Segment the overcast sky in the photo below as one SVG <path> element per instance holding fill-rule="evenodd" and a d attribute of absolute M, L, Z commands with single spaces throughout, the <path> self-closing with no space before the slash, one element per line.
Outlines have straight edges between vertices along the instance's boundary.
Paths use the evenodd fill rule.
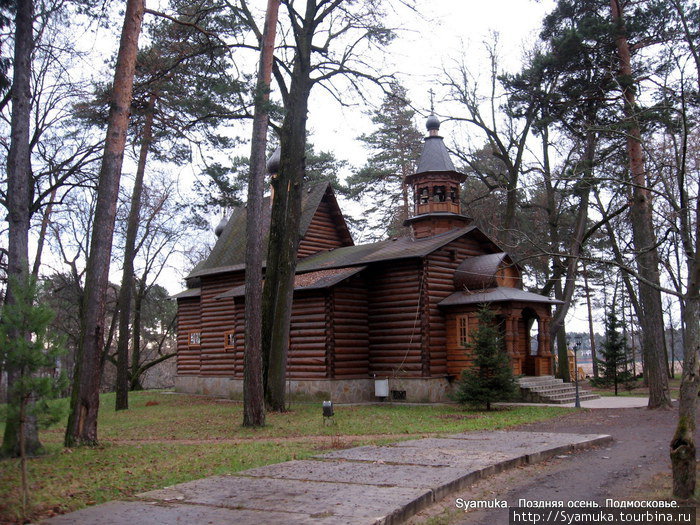
<path fill-rule="evenodd" d="M 445 71 L 455 67 L 458 62 L 464 61 L 473 75 L 487 81 L 490 73 L 484 42 L 492 40 L 494 31 L 498 34 L 502 70 L 517 72 L 521 67 L 523 54 L 537 39 L 543 16 L 554 8 L 555 0 L 498 0 L 491 2 L 471 0 L 416 0 L 420 16 L 404 11 L 392 15 L 390 23 L 401 28 L 387 55 L 387 70 L 396 72 L 416 108 L 427 112 L 430 107 L 429 89 L 435 90 L 435 109 L 437 114 L 448 115 L 454 107 L 443 101 L 447 93 L 440 85 Z M 341 108 L 319 89 L 314 92 L 309 114 L 309 128 L 313 133 L 312 139 L 317 148 L 332 151 L 357 167 L 363 164 L 366 152 L 356 136 L 372 130 L 370 118 L 367 114 L 373 108 L 365 107 Z M 587 313 L 584 307 L 571 308 L 567 320 L 567 329 L 575 331 L 587 331 Z M 441 133 L 449 144 L 457 129 L 447 121 L 441 128 Z M 353 203 L 341 202 L 341 206 L 352 213 L 357 213 Z M 460 141 L 465 140 L 464 134 L 470 131 L 460 129 Z M 422 117 L 419 126 L 424 131 Z"/>
<path fill-rule="evenodd" d="M 430 107 L 430 89 L 435 91 L 435 107 L 437 115 L 448 115 L 456 109 L 444 101 L 447 93 L 441 86 L 445 70 L 453 69 L 458 62 L 464 62 L 473 76 L 488 81 L 490 72 L 484 42 L 492 41 L 494 32 L 499 34 L 500 69 L 515 72 L 521 68 L 523 53 L 537 38 L 543 16 L 554 7 L 554 0 L 498 0 L 490 2 L 471 0 L 415 0 L 417 13 L 404 8 L 389 14 L 387 25 L 398 28 L 397 37 L 383 57 L 385 73 L 395 73 L 408 92 L 409 98 L 417 109 L 426 115 Z M 309 129 L 316 149 L 334 152 L 337 158 L 349 161 L 351 167 L 363 165 L 367 154 L 357 136 L 373 131 L 369 114 L 374 107 L 362 104 L 344 109 L 322 89 L 316 88 L 312 93 L 309 108 Z M 587 319 L 583 308 L 572 310 L 567 323 L 570 329 L 584 331 Z M 441 133 L 449 144 L 457 129 L 448 122 L 441 127 Z M 344 212 L 354 215 L 362 213 L 355 203 L 340 202 Z M 469 130 L 460 129 L 459 142 L 468 141 Z M 266 0 L 253 0 L 262 14 Z M 177 291 L 177 278 L 169 281 L 171 292 Z M 248 146 L 243 144 L 241 154 L 248 155 Z M 424 115 L 417 124 L 424 131 Z M 378 106 L 381 102 L 379 93 L 374 103 Z"/>
<path fill-rule="evenodd" d="M 416 0 L 418 16 L 405 8 L 390 15 L 389 25 L 399 28 L 398 37 L 391 45 L 386 56 L 386 72 L 396 72 L 401 82 L 408 90 L 409 97 L 416 107 L 424 111 L 430 108 L 429 89 L 435 90 L 435 107 L 438 114 L 448 114 L 447 103 L 440 103 L 446 92 L 440 86 L 444 70 L 453 68 L 458 61 L 465 61 L 473 75 L 489 79 L 489 65 L 485 54 L 484 41 L 491 41 L 491 33 L 498 32 L 503 70 L 516 71 L 520 69 L 524 47 L 536 40 L 544 14 L 551 10 L 554 4 L 554 0 L 499 0 L 488 2 L 473 0 Z M 313 142 L 321 149 L 334 151 L 354 164 L 362 164 L 365 153 L 360 142 L 354 139 L 360 134 L 371 130 L 369 117 L 365 114 L 372 109 L 368 107 L 341 108 L 320 89 L 313 93 L 309 116 L 309 127 L 313 132 Z M 449 140 L 450 126 L 446 125 L 440 132 Z M 339 137 L 344 138 L 339 152 Z"/>

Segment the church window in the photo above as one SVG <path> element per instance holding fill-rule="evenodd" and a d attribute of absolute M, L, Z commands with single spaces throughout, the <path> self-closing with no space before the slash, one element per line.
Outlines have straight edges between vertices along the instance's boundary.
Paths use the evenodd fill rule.
<path fill-rule="evenodd" d="M 451 186 L 450 189 L 450 201 L 454 203 L 457 203 L 458 200 L 457 195 L 457 188 L 453 186 Z"/>
<path fill-rule="evenodd" d="M 466 347 L 469 342 L 468 337 L 468 330 L 469 326 L 468 319 L 468 315 L 461 315 L 457 317 L 457 339 L 460 346 Z"/>
<path fill-rule="evenodd" d="M 446 198 L 446 187 L 444 186 L 434 186 L 433 189 L 434 201 L 437 202 L 445 202 Z"/>
<path fill-rule="evenodd" d="M 188 342 L 188 346 L 191 347 L 199 347 L 201 344 L 201 332 L 197 331 L 191 331 L 190 333 L 189 331 Z"/>
<path fill-rule="evenodd" d="M 427 204 L 429 200 L 429 189 L 426 187 L 424 187 L 419 190 L 419 200 L 420 204 Z"/>
<path fill-rule="evenodd" d="M 229 330 L 224 333 L 224 348 L 227 349 L 231 349 L 235 348 L 235 330 Z"/>

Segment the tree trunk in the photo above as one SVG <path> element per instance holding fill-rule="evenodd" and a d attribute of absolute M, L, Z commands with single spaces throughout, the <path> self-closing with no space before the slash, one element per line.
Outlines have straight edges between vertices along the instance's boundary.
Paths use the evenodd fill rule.
<path fill-rule="evenodd" d="M 279 0 L 268 0 L 265 23 L 262 38 L 251 146 L 251 159 L 248 190 L 246 236 L 245 324 L 244 383 L 243 389 L 244 407 L 243 425 L 256 427 L 265 425 L 265 410 L 263 372 L 262 327 L 262 278 L 263 244 L 259 234 L 263 227 L 263 202 L 265 167 L 265 158 L 269 117 L 268 105 L 279 4 Z"/>
<path fill-rule="evenodd" d="M 309 92 L 308 71 L 307 77 L 292 81 L 290 92 L 291 105 L 283 123 L 281 135 L 281 151 L 280 174 L 276 181 L 275 198 L 272 209 L 270 232 L 277 231 L 276 244 L 270 244 L 268 254 L 277 254 L 276 272 L 278 276 L 276 290 L 266 296 L 274 298 L 266 314 L 270 315 L 268 375 L 266 398 L 268 407 L 274 411 L 286 411 L 285 382 L 291 312 L 299 235 L 303 178 L 305 167 L 305 145 L 307 106 Z"/>
<path fill-rule="evenodd" d="M 51 192 L 49 199 L 49 203 L 47 204 L 43 214 L 39 236 L 37 243 L 37 248 L 32 271 L 33 278 L 37 279 L 39 274 L 43 250 L 45 243 L 46 235 L 53 208 L 53 202 L 56 196 L 57 188 L 54 188 Z"/>
<path fill-rule="evenodd" d="M 128 409 L 129 375 L 129 329 L 131 314 L 131 303 L 134 284 L 134 261 L 136 254 L 136 241 L 139 224 L 144 175 L 148 153 L 152 140 L 152 127 L 157 96 L 151 93 L 146 109 L 145 120 L 138 162 L 131 199 L 126 234 L 122 278 L 118 301 L 119 315 L 119 326 L 117 346 L 117 365 L 116 398 L 115 410 Z"/>
<path fill-rule="evenodd" d="M 694 247 L 691 241 L 692 237 L 689 217 L 683 221 L 685 231 L 684 244 L 686 249 L 688 269 L 688 280 L 685 301 L 681 301 L 681 330 L 684 352 L 683 370 L 679 398 L 679 419 L 677 429 L 671 444 L 671 455 L 673 479 L 673 494 L 675 498 L 689 499 L 694 496 L 696 485 L 696 449 L 694 440 L 698 393 L 700 386 L 700 375 L 698 355 L 700 351 L 700 226 L 697 222 L 700 218 L 700 200 L 696 199 L 695 216 Z M 700 73 L 700 53 L 697 46 L 697 41 L 692 34 L 683 8 L 680 2 L 673 0 L 672 3 L 680 17 L 686 42 L 694 59 L 698 76 Z M 690 214 L 691 206 L 687 206 L 688 213 Z M 686 190 L 681 186 L 681 193 Z M 700 86 L 700 75 L 697 78 Z"/>
<path fill-rule="evenodd" d="M 125 16 L 115 71 L 104 153 L 100 171 L 95 212 L 90 250 L 86 270 L 83 317 L 81 323 L 80 341 L 77 351 L 69 416 L 65 437 L 65 447 L 97 444 L 97 418 L 99 406 L 99 387 L 100 383 L 99 362 L 104 330 L 105 296 L 107 287 L 119 185 L 128 125 L 139 36 L 145 7 L 143 0 L 127 0 Z"/>
<path fill-rule="evenodd" d="M 18 0 L 16 5 L 15 24 L 15 43 L 13 67 L 13 82 L 11 90 L 12 111 L 10 127 L 10 148 L 7 159 L 7 172 L 8 176 L 7 195 L 8 219 L 8 264 L 7 271 L 8 283 L 5 301 L 11 305 L 14 301 L 13 286 L 25 286 L 29 271 L 28 262 L 28 238 L 30 226 L 30 211 L 33 189 L 29 142 L 30 132 L 32 55 L 34 46 L 33 24 L 34 14 L 34 0 Z M 7 417 L 1 452 L 4 455 L 18 457 L 22 446 L 28 455 L 37 455 L 42 448 L 39 438 L 36 418 L 28 415 L 20 438 L 20 421 L 15 417 Z M 16 381 L 21 380 L 21 371 L 7 368 L 7 388 L 9 397 Z M 16 405 L 25 401 L 14 397 L 7 400 Z M 27 337 L 30 335 L 17 332 L 12 337 Z"/>
<path fill-rule="evenodd" d="M 665 348 L 663 313 L 659 286 L 658 253 L 654 231 L 651 196 L 647 183 L 639 122 L 636 115 L 637 110 L 630 51 L 619 0 L 611 0 L 611 17 L 616 26 L 615 40 L 619 59 L 620 73 L 619 79 L 623 91 L 627 152 L 632 185 L 632 198 L 630 204 L 630 215 L 638 273 L 647 282 L 639 281 L 639 299 L 643 315 L 639 319 L 642 329 L 642 344 L 646 367 L 645 373 L 649 386 L 649 408 L 671 408 L 671 401 L 668 382 L 667 367 L 664 362 Z"/>
<path fill-rule="evenodd" d="M 554 189 L 552 182 L 549 155 L 549 137 L 548 128 L 544 127 L 542 135 L 542 149 L 544 165 L 543 173 L 547 199 L 548 226 L 551 251 L 555 254 L 559 249 L 559 223 Z M 557 357 L 557 367 L 555 374 L 565 382 L 570 381 L 565 329 L 562 327 L 555 331 L 550 330 L 551 345 L 556 345 L 556 351 L 551 352 Z M 563 263 L 559 257 L 552 256 L 553 275 L 550 281 L 553 285 L 556 299 L 561 300 L 563 293 L 560 276 L 563 272 Z M 546 295 L 550 291 L 543 290 Z"/>
<path fill-rule="evenodd" d="M 141 375 L 139 372 L 141 365 L 140 339 L 141 334 L 142 314 L 142 308 L 144 297 L 146 292 L 144 283 L 145 275 L 144 275 L 135 298 L 134 304 L 132 352 L 131 357 L 131 367 L 129 377 L 129 390 L 143 390 L 141 380 Z"/>
<path fill-rule="evenodd" d="M 598 365 L 596 355 L 595 338 L 593 321 L 591 300 L 587 269 L 584 260 L 583 265 L 583 273 L 587 307 L 589 331 L 589 335 L 591 352 L 593 372 L 594 378 L 598 378 L 599 373 L 598 370 Z M 623 311 L 624 313 L 624 306 Z"/>
<path fill-rule="evenodd" d="M 565 320 L 573 298 L 579 261 L 581 256 L 588 218 L 588 213 L 596 145 L 596 134 L 590 130 L 586 137 L 584 153 L 582 161 L 583 169 L 576 193 L 579 198 L 579 208 L 569 250 L 568 260 L 566 268 L 566 279 L 563 290 L 557 293 L 561 296 L 556 298 L 562 300 L 563 304 L 557 307 L 550 326 L 550 332 L 553 338 L 564 326 Z M 560 344 L 559 351 L 560 360 L 559 371 L 563 378 L 569 377 L 568 368 L 568 354 L 565 362 L 561 359 L 563 352 Z M 566 370 L 562 369 L 566 365 Z"/>
<path fill-rule="evenodd" d="M 24 395 L 20 403 L 19 420 L 19 444 L 21 469 L 22 516 L 25 519 L 29 500 L 29 493 L 27 459 L 26 440 L 25 438 L 28 420 L 27 419 L 28 406 L 30 403 L 30 398 Z"/>
<path fill-rule="evenodd" d="M 305 153 L 307 110 L 308 100 L 311 88 L 310 69 L 311 46 L 315 25 L 316 2 L 308 0 L 302 27 L 295 28 L 296 50 L 290 88 L 286 104 L 286 112 L 281 131 L 281 155 L 279 176 L 273 181 L 275 196 L 272 205 L 269 248 L 263 299 L 263 347 L 267 355 L 267 376 L 265 396 L 268 407 L 274 411 L 286 411 L 285 384 L 291 313 L 299 234 L 302 188 L 305 169 Z"/>
<path fill-rule="evenodd" d="M 690 272 L 685 312 L 686 332 L 685 337 L 683 370 L 679 396 L 679 417 L 677 426 L 670 449 L 673 479 L 673 496 L 682 499 L 689 499 L 694 496 L 696 485 L 696 467 L 695 424 L 700 377 L 698 354 L 700 350 L 700 292 L 700 265 L 697 252 L 696 259 L 692 265 Z"/>

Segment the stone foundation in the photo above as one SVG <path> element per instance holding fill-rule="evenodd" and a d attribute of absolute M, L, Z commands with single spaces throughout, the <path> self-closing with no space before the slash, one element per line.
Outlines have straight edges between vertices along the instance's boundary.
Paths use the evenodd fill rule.
<path fill-rule="evenodd" d="M 383 400 L 374 396 L 374 378 L 357 379 L 292 380 L 288 382 L 291 397 L 312 400 L 331 400 L 337 403 L 374 402 Z M 449 401 L 448 393 L 452 392 L 453 388 L 446 378 L 389 378 L 389 396 L 386 401 L 427 402 L 442 402 Z M 174 379 L 176 392 L 206 395 L 234 399 L 242 399 L 243 380 L 221 377 L 178 376 Z"/>

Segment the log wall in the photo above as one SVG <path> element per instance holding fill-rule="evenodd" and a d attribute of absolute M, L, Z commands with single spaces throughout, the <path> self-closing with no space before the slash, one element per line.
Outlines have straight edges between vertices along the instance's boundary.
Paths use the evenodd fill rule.
<path fill-rule="evenodd" d="M 446 344 L 447 364 L 446 366 L 448 374 L 459 378 L 463 370 L 470 368 L 473 363 L 473 356 L 470 350 L 461 343 L 460 339 L 460 335 L 458 323 L 458 319 L 463 316 L 467 316 L 467 327 L 468 341 L 471 341 L 471 334 L 478 326 L 478 315 L 475 310 L 470 312 L 450 312 L 446 317 L 446 329 L 448 335 Z"/>
<path fill-rule="evenodd" d="M 454 271 L 466 258 L 491 253 L 481 243 L 468 237 L 461 237 L 443 247 L 430 255 L 426 258 L 426 279 L 429 299 L 426 305 L 426 317 L 429 321 L 426 338 L 429 342 L 429 346 L 426 350 L 429 356 L 429 375 L 434 376 L 442 376 L 449 373 L 448 358 L 448 332 L 445 316 L 438 306 L 438 303 L 456 291 L 454 283 Z M 450 333 L 450 337 L 456 337 Z"/>
<path fill-rule="evenodd" d="M 512 266 L 507 266 L 499 269 L 497 273 L 496 280 L 498 286 L 517 288 L 521 287 L 521 277 L 519 272 L 517 268 Z"/>
<path fill-rule="evenodd" d="M 235 300 L 235 339 L 234 364 L 233 377 L 239 379 L 243 379 L 244 361 L 245 337 L 245 303 L 242 297 Z"/>
<path fill-rule="evenodd" d="M 318 252 L 345 246 L 351 244 L 348 239 L 343 238 L 337 226 L 337 219 L 333 214 L 335 207 L 332 207 L 324 198 L 318 207 L 304 236 L 300 242 L 297 255 L 300 259 Z"/>
<path fill-rule="evenodd" d="M 329 377 L 329 368 L 327 348 L 327 309 L 330 308 L 328 296 L 325 290 L 295 294 L 293 303 L 290 330 L 290 345 L 287 366 L 287 374 L 290 379 L 319 379 Z"/>
<path fill-rule="evenodd" d="M 178 306 L 177 321 L 177 371 L 178 375 L 198 375 L 200 370 L 200 347 L 189 348 L 189 333 L 192 331 L 201 331 L 200 324 L 200 297 L 194 298 L 184 298 L 177 301 Z"/>
<path fill-rule="evenodd" d="M 230 298 L 215 300 L 214 297 L 230 289 L 243 283 L 243 272 L 237 272 L 203 277 L 201 288 L 201 325 L 202 335 L 200 376 L 226 376 L 231 377 L 235 368 L 235 349 L 224 349 L 224 338 L 227 331 L 235 329 L 236 323 L 236 310 L 234 301 Z"/>
<path fill-rule="evenodd" d="M 421 346 L 421 321 L 420 317 L 421 301 L 420 285 L 422 266 L 416 259 L 407 261 L 394 261 L 390 263 L 373 266 L 368 274 L 369 324 L 369 373 L 384 377 L 394 375 L 421 377 L 423 369 Z"/>
<path fill-rule="evenodd" d="M 362 277 L 356 276 L 333 288 L 332 293 L 334 315 L 332 317 L 332 339 L 334 354 L 330 376 L 338 378 L 366 378 L 369 374 L 369 334 L 368 311 L 367 288 Z"/>

